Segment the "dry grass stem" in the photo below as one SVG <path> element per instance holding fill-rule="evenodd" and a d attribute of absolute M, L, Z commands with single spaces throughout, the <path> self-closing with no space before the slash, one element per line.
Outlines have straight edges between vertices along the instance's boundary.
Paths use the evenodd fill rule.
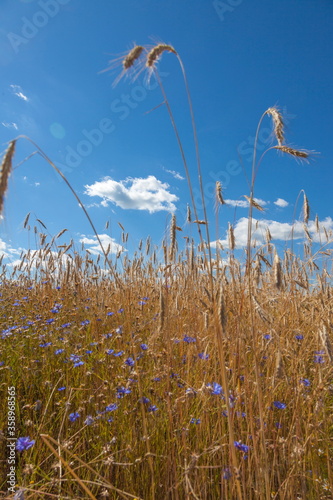
<path fill-rule="evenodd" d="M 274 125 L 274 133 L 280 147 L 281 145 L 282 147 L 284 140 L 284 125 L 282 116 L 280 112 L 276 107 L 272 107 L 267 110 L 266 113 L 272 117 Z"/>
<path fill-rule="evenodd" d="M 10 142 L 9 146 L 3 158 L 0 169 L 0 215 L 2 214 L 4 205 L 4 199 L 8 186 L 8 181 L 10 174 L 12 170 L 12 161 L 15 151 L 16 140 Z"/>
<path fill-rule="evenodd" d="M 162 43 L 157 45 L 148 53 L 146 62 L 146 66 L 149 68 L 154 68 L 156 61 L 159 59 L 163 52 L 167 51 L 177 55 L 177 53 L 175 49 L 170 45 L 164 44 Z"/>

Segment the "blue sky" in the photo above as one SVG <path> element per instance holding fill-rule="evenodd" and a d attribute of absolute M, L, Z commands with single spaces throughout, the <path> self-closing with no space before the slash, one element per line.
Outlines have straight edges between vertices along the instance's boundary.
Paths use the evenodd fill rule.
<path fill-rule="evenodd" d="M 297 196 L 304 188 L 311 207 L 309 233 L 318 240 L 313 221 L 316 214 L 327 231 L 333 229 L 331 205 L 332 155 L 333 5 L 330 0 L 236 0 L 216 1 L 196 0 L 142 1 L 124 0 L 120 2 L 77 0 L 2 0 L 0 38 L 1 93 L 0 116 L 1 152 L 8 141 L 19 135 L 29 135 L 64 173 L 84 203 L 105 243 L 114 242 L 114 252 L 119 248 L 121 230 L 117 222 L 121 223 L 129 234 L 127 249 L 132 254 L 140 240 L 150 235 L 154 244 L 161 244 L 170 221 L 170 212 L 175 211 L 178 225 L 184 229 L 177 236 L 196 235 L 196 228 L 185 225 L 185 211 L 190 199 L 183 166 L 171 124 L 160 91 L 153 78 L 148 82 L 143 72 L 135 81 L 123 78 L 115 88 L 112 83 L 121 71 L 121 65 L 112 71 L 101 73 L 113 60 L 132 48 L 134 44 L 153 45 L 152 39 L 173 45 L 181 57 L 187 73 L 197 125 L 205 191 L 212 240 L 216 239 L 213 189 L 217 179 L 223 184 L 223 196 L 228 202 L 219 211 L 219 236 L 227 248 L 225 233 L 229 222 L 234 224 L 237 245 L 241 249 L 245 241 L 248 210 L 244 196 L 250 193 L 246 175 L 250 177 L 253 140 L 258 122 L 263 112 L 270 107 L 279 106 L 286 123 L 286 144 L 320 153 L 307 165 L 273 151 L 268 152 L 259 169 L 254 195 L 264 205 L 265 213 L 255 211 L 254 217 L 261 221 L 257 235 L 259 243 L 267 226 L 278 248 L 284 248 L 289 238 L 293 219 L 301 219 L 302 197 L 296 207 Z M 39 226 L 35 218 L 41 219 L 52 237 L 66 227 L 62 242 L 75 241 L 78 250 L 82 241 L 94 252 L 95 240 L 82 211 L 63 182 L 42 158 L 35 155 L 12 171 L 0 233 L 0 251 L 14 262 L 21 248 L 36 248 L 33 232 L 29 236 L 23 225 L 26 214 L 31 211 L 30 224 Z M 197 199 L 198 184 L 190 117 L 182 75 L 174 54 L 165 53 L 157 65 L 181 135 Z M 263 122 L 259 145 L 261 151 L 274 144 L 271 121 L 267 116 Z M 36 150 L 34 145 L 19 139 L 14 167 Z M 293 233 L 299 244 L 305 239 L 300 222 Z"/>

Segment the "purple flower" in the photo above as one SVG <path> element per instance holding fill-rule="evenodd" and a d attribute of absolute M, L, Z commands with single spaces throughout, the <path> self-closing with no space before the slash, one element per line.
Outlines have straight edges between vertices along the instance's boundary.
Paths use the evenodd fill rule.
<path fill-rule="evenodd" d="M 117 410 L 118 406 L 118 405 L 114 403 L 115 404 L 111 404 L 106 407 L 105 411 L 109 412 Z"/>
<path fill-rule="evenodd" d="M 62 353 L 63 351 L 64 353 L 64 349 L 57 349 L 54 354 L 57 355 Z"/>
<path fill-rule="evenodd" d="M 197 340 L 193 337 L 191 337 L 187 335 L 185 335 L 183 339 L 184 342 L 189 343 L 195 343 L 196 341 Z"/>
<path fill-rule="evenodd" d="M 135 362 L 132 357 L 130 357 L 125 360 L 125 364 L 131 367 L 134 366 Z"/>
<path fill-rule="evenodd" d="M 209 354 L 205 354 L 204 352 L 200 353 L 199 352 L 198 356 L 200 359 L 205 360 L 209 359 Z"/>
<path fill-rule="evenodd" d="M 16 450 L 20 451 L 24 451 L 29 449 L 35 444 L 35 440 L 30 440 L 30 437 L 21 437 L 17 439 L 16 444 Z"/>
<path fill-rule="evenodd" d="M 147 344 L 141 344 L 140 347 L 142 350 L 147 350 L 148 348 Z"/>
<path fill-rule="evenodd" d="M 45 347 L 49 347 L 48 346 L 52 345 L 52 342 L 47 342 L 43 344 L 38 345 L 43 348 Z"/>
<path fill-rule="evenodd" d="M 79 361 L 75 363 L 74 364 L 73 366 L 75 367 L 78 367 L 84 364 L 84 362 L 83 361 Z"/>
<path fill-rule="evenodd" d="M 213 382 L 213 384 L 209 386 L 213 388 L 212 389 L 211 394 L 214 395 L 218 395 L 222 394 L 223 391 L 222 386 L 215 382 Z"/>
<path fill-rule="evenodd" d="M 107 315 L 110 316 L 114 315 L 114 312 L 107 312 Z"/>
<path fill-rule="evenodd" d="M 154 412 L 158 410 L 159 409 L 155 406 L 157 405 L 151 405 L 148 407 L 148 411 L 150 412 Z"/>
<path fill-rule="evenodd" d="M 66 387 L 64 386 L 59 388 L 58 387 L 58 391 L 62 391 L 66 389 Z"/>
<path fill-rule="evenodd" d="M 112 354 L 116 357 L 119 357 L 123 355 L 124 353 L 124 351 L 120 351 L 117 353 Z"/>
<path fill-rule="evenodd" d="M 305 386 L 307 387 L 310 386 L 311 383 L 310 382 L 308 379 L 301 379 L 300 382 L 301 383 Z"/>
<path fill-rule="evenodd" d="M 279 409 L 284 409 L 286 408 L 286 404 L 278 401 L 274 401 L 274 403 L 273 403 L 276 408 Z"/>
<path fill-rule="evenodd" d="M 201 422 L 201 420 L 200 419 L 192 418 L 190 422 L 192 424 L 200 424 Z"/>
<path fill-rule="evenodd" d="M 49 324 L 53 323 L 55 320 L 52 318 L 45 321 L 47 322 L 45 323 Z"/>
<path fill-rule="evenodd" d="M 270 340 L 271 339 L 271 335 L 267 334 L 266 333 L 263 337 L 265 338 L 263 339 Z"/>
<path fill-rule="evenodd" d="M 81 415 L 77 412 L 72 412 L 74 413 L 69 414 L 69 418 L 71 422 L 73 422 L 79 418 L 80 416 Z"/>
<path fill-rule="evenodd" d="M 297 334 L 299 335 L 295 335 L 295 338 L 298 340 L 303 340 L 304 336 L 301 334 Z"/>
<path fill-rule="evenodd" d="M 122 335 L 123 331 L 123 326 L 119 326 L 119 327 L 115 329 L 117 330 L 115 330 L 118 335 Z"/>
<path fill-rule="evenodd" d="M 127 388 L 123 387 L 118 387 L 117 390 L 117 397 L 120 398 L 124 396 L 126 394 L 130 394 L 131 392 L 131 390 Z"/>
<path fill-rule="evenodd" d="M 315 355 L 314 358 L 314 362 L 320 364 L 324 363 L 325 361 L 323 357 L 324 356 L 319 355 Z"/>
<path fill-rule="evenodd" d="M 118 313 L 122 313 L 124 310 L 125 309 L 121 308 L 118 310 Z"/>
<path fill-rule="evenodd" d="M 110 349 L 106 351 L 106 354 L 110 355 L 114 353 L 114 349 Z"/>
<path fill-rule="evenodd" d="M 85 326 L 91 323 L 90 322 L 89 320 L 85 320 L 80 323 L 82 324 L 80 325 Z"/>
<path fill-rule="evenodd" d="M 145 397 L 142 397 L 141 402 L 145 404 L 148 404 L 150 402 L 149 398 Z"/>
<path fill-rule="evenodd" d="M 235 441 L 234 444 L 235 447 L 241 451 L 244 451 L 242 452 L 247 453 L 249 450 L 249 446 L 246 445 L 241 443 L 242 442 Z"/>

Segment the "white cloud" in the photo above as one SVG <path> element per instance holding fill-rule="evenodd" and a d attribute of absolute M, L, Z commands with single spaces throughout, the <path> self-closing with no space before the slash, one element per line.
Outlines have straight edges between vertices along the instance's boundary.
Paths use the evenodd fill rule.
<path fill-rule="evenodd" d="M 99 237 L 103 246 L 105 252 L 109 249 L 109 253 L 115 253 L 126 251 L 124 247 L 116 242 L 113 238 L 106 234 L 98 234 Z M 102 254 L 102 251 L 97 239 L 96 236 L 89 238 L 84 235 L 82 235 L 80 239 L 80 243 L 83 243 L 90 252 L 95 255 Z"/>
<path fill-rule="evenodd" d="M 7 128 L 18 130 L 18 125 L 14 122 L 1 122 L 2 125 Z"/>
<path fill-rule="evenodd" d="M 226 199 L 225 202 L 227 204 L 236 207 L 244 208 L 248 208 L 249 206 L 249 202 L 245 200 L 236 200 Z M 261 199 L 255 198 L 254 197 L 254 201 L 261 206 L 265 206 L 270 203 Z"/>
<path fill-rule="evenodd" d="M 168 191 L 169 186 L 167 183 L 163 183 L 154 176 L 151 175 L 146 178 L 128 178 L 118 182 L 108 177 L 91 185 L 85 185 L 86 189 L 85 194 L 92 196 L 98 196 L 102 198 L 102 205 L 107 206 L 110 201 L 124 209 L 146 210 L 152 213 L 163 210 L 172 211 L 177 210 L 174 204 L 179 198 Z"/>
<path fill-rule="evenodd" d="M 23 93 L 22 88 L 18 85 L 13 85 L 13 84 L 9 86 L 12 90 L 13 94 L 20 98 L 21 99 L 27 102 L 28 100 L 29 102 L 29 98 Z"/>
<path fill-rule="evenodd" d="M 184 178 L 179 172 L 172 170 L 165 169 L 166 172 L 171 174 L 175 179 L 181 180 L 185 180 L 185 176 Z"/>
<path fill-rule="evenodd" d="M 279 207 L 284 208 L 288 206 L 289 204 L 286 200 L 279 198 L 273 203 Z"/>
<path fill-rule="evenodd" d="M 269 230 L 273 240 L 288 241 L 292 239 L 296 240 L 305 239 L 304 224 L 302 221 L 297 221 L 293 224 L 280 222 L 272 220 L 260 220 L 252 219 L 252 242 L 258 245 L 265 243 L 266 230 Z M 319 222 L 319 233 L 317 230 L 315 221 L 310 221 L 307 225 L 307 229 L 313 241 L 318 243 L 321 242 L 323 243 L 327 241 L 326 233 L 330 239 L 333 237 L 333 221 L 331 217 L 326 217 L 324 220 Z M 248 218 L 245 217 L 238 220 L 234 227 L 234 233 L 236 245 L 236 248 L 241 248 L 247 246 Z M 226 234 L 226 238 L 220 241 L 223 247 L 228 247 L 228 239 Z M 211 246 L 216 247 L 216 240 Z"/>

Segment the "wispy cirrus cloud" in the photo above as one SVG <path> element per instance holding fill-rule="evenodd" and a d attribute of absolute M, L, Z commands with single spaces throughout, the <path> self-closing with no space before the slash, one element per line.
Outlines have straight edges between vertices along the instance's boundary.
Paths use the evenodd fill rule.
<path fill-rule="evenodd" d="M 116 181 L 109 177 L 107 177 L 100 181 L 98 181 L 91 185 L 85 185 L 85 194 L 92 197 L 96 196 L 102 198 L 101 204 L 106 207 L 111 202 L 123 209 L 145 210 L 151 213 L 164 210 L 174 212 L 176 209 L 175 203 L 179 198 L 169 191 L 169 185 L 160 181 L 155 176 L 151 175 L 146 178 L 127 178 L 124 180 Z"/>
<path fill-rule="evenodd" d="M 11 84 L 10 86 L 12 93 L 21 99 L 27 102 L 29 99 L 23 92 L 22 88 L 18 85 Z"/>

